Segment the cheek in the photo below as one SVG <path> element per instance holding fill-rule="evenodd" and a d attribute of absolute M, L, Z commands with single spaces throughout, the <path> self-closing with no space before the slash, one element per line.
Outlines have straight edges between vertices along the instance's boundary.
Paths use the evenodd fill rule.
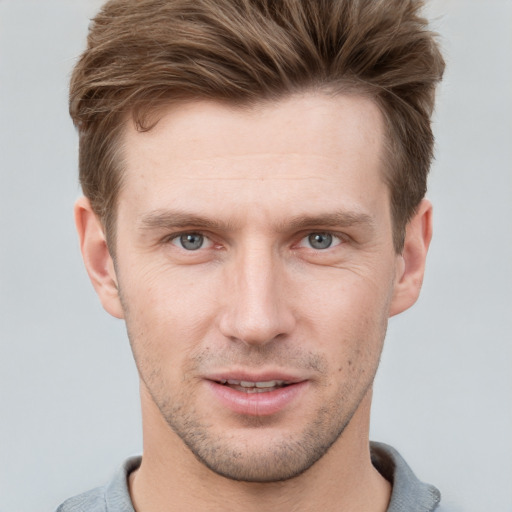
<path fill-rule="evenodd" d="M 302 286 L 297 289 L 302 315 L 322 327 L 335 330 L 341 333 L 350 330 L 357 332 L 367 332 L 375 322 L 380 323 L 387 318 L 387 312 L 392 295 L 391 277 L 381 276 L 378 280 L 358 273 L 352 270 L 343 270 L 332 271 L 330 275 L 318 276 L 313 279 L 304 279 Z"/>
<path fill-rule="evenodd" d="M 362 371 L 367 367 L 375 367 L 379 359 L 386 331 L 391 290 L 369 279 L 365 279 L 353 273 L 347 272 L 345 276 L 325 281 L 315 294 L 307 293 L 301 297 L 302 309 L 302 326 L 310 333 L 307 337 L 312 343 L 312 349 L 323 351 L 331 362 L 333 371 L 352 374 Z"/>
<path fill-rule="evenodd" d="M 196 279 L 184 272 L 159 271 L 153 268 L 136 273 L 132 272 L 129 277 L 120 280 L 120 293 L 124 309 L 127 328 L 134 355 L 138 361 L 151 361 L 158 366 L 166 363 L 175 365 L 188 356 L 206 336 L 213 323 L 215 306 L 215 296 L 212 292 L 212 288 L 205 280 Z"/>
<path fill-rule="evenodd" d="M 181 323 L 194 318 L 200 317 L 215 305 L 215 295 L 211 272 L 198 272 L 185 267 L 172 267 L 164 263 L 157 265 L 131 265 L 131 270 L 121 282 L 124 300 L 124 307 L 139 318 L 150 318 L 154 321 Z"/>

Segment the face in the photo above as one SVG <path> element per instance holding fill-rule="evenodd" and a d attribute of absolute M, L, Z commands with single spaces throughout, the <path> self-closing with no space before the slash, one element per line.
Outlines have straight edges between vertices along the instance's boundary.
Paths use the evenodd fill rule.
<path fill-rule="evenodd" d="M 317 462 L 339 438 L 369 393 L 376 370 L 403 260 L 393 249 L 389 194 L 383 179 L 383 122 L 377 107 L 369 99 L 345 96 L 331 97 L 308 94 L 248 109 L 234 108 L 211 102 L 193 102 L 168 109 L 154 128 L 142 134 L 129 125 L 124 137 L 125 177 L 118 208 L 115 276 L 122 303 L 118 316 L 124 316 L 145 395 L 165 421 L 169 436 L 179 438 L 200 461 L 215 472 L 233 479 L 249 481 L 278 481 L 296 476 Z"/>

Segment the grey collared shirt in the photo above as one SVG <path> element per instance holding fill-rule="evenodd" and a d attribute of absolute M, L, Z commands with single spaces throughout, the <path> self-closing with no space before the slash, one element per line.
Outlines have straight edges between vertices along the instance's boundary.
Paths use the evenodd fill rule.
<path fill-rule="evenodd" d="M 375 467 L 392 485 L 392 493 L 390 502 L 387 512 L 430 512 L 436 510 L 436 512 L 449 512 L 438 506 L 440 501 L 440 493 L 434 486 L 422 482 L 417 478 L 404 460 L 394 448 L 381 443 L 371 442 L 371 449 L 372 462 Z M 56 512 L 134 512 L 128 488 L 128 475 L 140 466 L 141 457 L 134 457 L 127 460 L 111 481 L 107 484 L 69 499 L 59 506 Z"/>

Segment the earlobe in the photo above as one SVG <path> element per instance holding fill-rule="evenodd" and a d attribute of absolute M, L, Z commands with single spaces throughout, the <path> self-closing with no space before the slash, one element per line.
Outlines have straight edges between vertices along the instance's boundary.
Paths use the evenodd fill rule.
<path fill-rule="evenodd" d="M 390 317 L 402 312 L 411 307 L 416 301 L 419 295 L 421 288 L 424 274 L 426 257 L 432 235 L 432 204 L 424 198 L 419 205 L 416 213 L 407 225 L 403 251 L 401 256 L 400 269 L 396 278 L 394 292 L 390 310 Z"/>
<path fill-rule="evenodd" d="M 106 241 L 102 224 L 92 209 L 90 202 L 87 198 L 83 197 L 76 201 L 74 211 L 76 228 L 79 236 L 80 247 L 87 272 L 105 310 L 117 318 L 124 318 L 123 311 L 118 291 L 117 279 L 113 262 Z"/>

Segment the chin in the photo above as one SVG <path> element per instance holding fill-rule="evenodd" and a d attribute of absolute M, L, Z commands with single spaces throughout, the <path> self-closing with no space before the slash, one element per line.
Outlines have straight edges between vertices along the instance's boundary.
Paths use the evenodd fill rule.
<path fill-rule="evenodd" d="M 351 418 L 346 418 L 342 421 L 333 421 L 332 411 L 326 409 L 319 412 L 315 420 L 307 425 L 301 432 L 290 432 L 289 428 L 278 429 L 274 427 L 253 424 L 240 429 L 227 429 L 222 432 L 214 432 L 212 426 L 190 422 L 176 421 L 177 416 L 171 416 L 167 422 L 173 431 L 178 435 L 198 461 L 216 474 L 234 481 L 260 483 L 281 482 L 295 478 L 307 471 L 328 452 L 332 445 L 339 439 Z"/>

